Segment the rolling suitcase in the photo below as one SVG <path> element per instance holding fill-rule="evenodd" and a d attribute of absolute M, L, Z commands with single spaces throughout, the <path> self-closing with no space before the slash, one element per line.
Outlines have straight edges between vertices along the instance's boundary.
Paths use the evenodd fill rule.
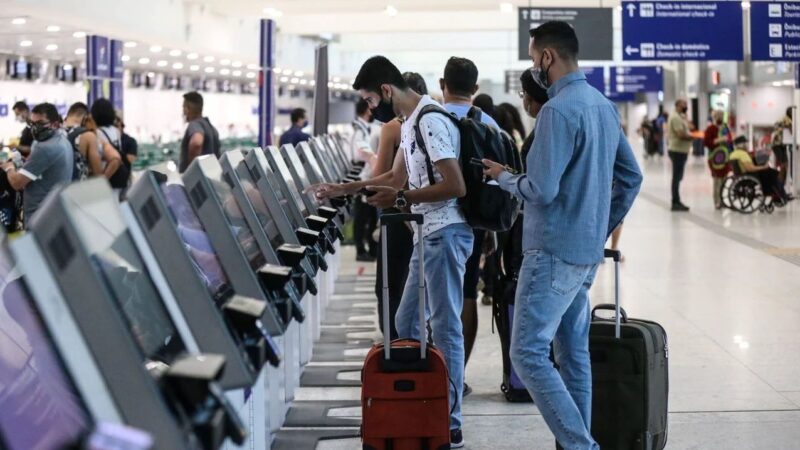
<path fill-rule="evenodd" d="M 652 321 L 630 318 L 620 306 L 619 295 L 619 269 L 620 251 L 605 250 L 605 257 L 614 259 L 615 266 L 615 304 L 601 304 L 592 309 L 589 342 L 592 367 L 593 390 L 592 407 L 592 434 L 602 450 L 661 450 L 666 446 L 668 426 L 668 346 L 666 332 L 662 326 Z M 596 317 L 597 310 L 611 310 L 615 312 L 613 320 Z"/>
<path fill-rule="evenodd" d="M 361 373 L 362 387 L 362 424 L 361 433 L 363 450 L 450 450 L 450 431 L 449 376 L 443 354 L 424 340 L 401 339 L 389 342 L 389 333 L 384 333 L 384 343 L 373 346 L 367 356 Z M 381 216 L 381 227 L 385 237 L 387 224 L 401 222 L 416 222 L 420 236 L 424 216 L 417 214 L 392 214 Z M 425 285 L 424 276 L 420 276 L 419 291 L 420 336 L 425 337 Z M 389 329 L 388 270 L 384 270 L 382 274 L 383 282 L 383 315 L 384 331 Z M 423 241 L 420 237 L 418 244 L 420 274 L 424 272 Z M 386 239 L 381 242 L 383 267 L 388 269 Z"/>

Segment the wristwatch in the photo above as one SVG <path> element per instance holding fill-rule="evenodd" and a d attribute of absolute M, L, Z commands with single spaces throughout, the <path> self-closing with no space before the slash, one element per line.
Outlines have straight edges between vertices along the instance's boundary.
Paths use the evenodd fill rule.
<path fill-rule="evenodd" d="M 397 193 L 395 203 L 395 207 L 398 209 L 403 209 L 407 207 L 408 206 L 408 202 L 405 196 L 405 191 L 400 189 Z"/>

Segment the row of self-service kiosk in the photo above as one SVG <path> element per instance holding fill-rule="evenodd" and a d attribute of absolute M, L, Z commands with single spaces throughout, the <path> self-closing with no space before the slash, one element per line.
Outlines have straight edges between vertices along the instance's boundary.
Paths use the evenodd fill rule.
<path fill-rule="evenodd" d="M 182 175 L 169 163 L 141 173 L 120 205 L 105 180 L 94 179 L 62 187 L 51 193 L 31 221 L 27 234 L 0 247 L 0 449 L 37 450 L 94 448 L 159 449 L 266 449 L 281 426 L 305 365 L 309 362 L 338 266 L 338 251 L 349 198 L 320 202 L 306 189 L 314 183 L 350 181 L 356 176 L 337 136 L 321 136 L 301 145 L 228 151 L 218 159 L 210 154 L 196 159 Z M 97 442 L 118 443 L 104 447 Z"/>

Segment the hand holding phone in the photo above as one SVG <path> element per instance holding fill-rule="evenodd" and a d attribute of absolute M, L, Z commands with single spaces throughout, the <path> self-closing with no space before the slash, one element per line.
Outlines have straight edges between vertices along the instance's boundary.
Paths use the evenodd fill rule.
<path fill-rule="evenodd" d="M 470 160 L 470 164 L 483 168 L 487 167 L 483 164 L 483 163 L 481 159 L 472 157 Z"/>
<path fill-rule="evenodd" d="M 362 187 L 364 188 L 359 189 L 358 193 L 367 196 L 365 197 L 370 197 L 376 194 L 376 192 L 374 191 L 369 190 L 365 187 Z"/>

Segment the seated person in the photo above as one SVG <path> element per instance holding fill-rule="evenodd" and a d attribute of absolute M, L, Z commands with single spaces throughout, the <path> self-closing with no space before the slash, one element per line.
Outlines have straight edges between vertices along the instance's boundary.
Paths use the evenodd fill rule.
<path fill-rule="evenodd" d="M 735 147 L 729 158 L 732 164 L 737 164 L 742 173 L 752 174 L 758 178 L 765 193 L 772 196 L 774 200 L 779 200 L 786 202 L 794 199 L 786 193 L 784 186 L 779 180 L 779 171 L 766 164 L 760 165 L 756 163 L 746 148 L 746 140 L 737 139 Z"/>

